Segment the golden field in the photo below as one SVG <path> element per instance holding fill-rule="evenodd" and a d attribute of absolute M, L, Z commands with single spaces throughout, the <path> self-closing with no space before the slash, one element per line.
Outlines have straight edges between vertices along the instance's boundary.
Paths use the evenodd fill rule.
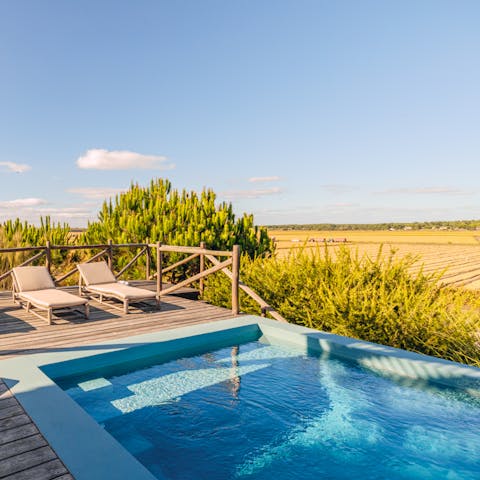
<path fill-rule="evenodd" d="M 295 239 L 302 243 L 308 239 L 327 238 L 346 238 L 349 243 L 384 243 L 395 244 L 399 243 L 424 244 L 480 245 L 480 231 L 446 231 L 436 230 L 414 231 L 365 231 L 359 230 L 341 231 L 287 230 L 272 230 L 268 229 L 269 236 L 276 238 L 278 248 L 289 248 Z"/>
<path fill-rule="evenodd" d="M 423 268 L 424 272 L 429 273 L 438 271 L 442 272 L 442 283 L 475 290 L 480 289 L 480 231 L 445 231 L 439 230 L 417 231 L 311 231 L 295 230 L 272 230 L 268 232 L 271 238 L 275 239 L 277 251 L 280 255 L 285 255 L 292 249 L 305 247 L 311 249 L 325 246 L 323 239 L 327 240 L 328 249 L 333 253 L 342 245 L 357 249 L 360 255 L 367 255 L 373 258 L 377 256 L 379 249 L 383 244 L 383 254 L 387 254 L 393 249 L 399 257 L 413 254 L 417 259 L 413 271 Z M 328 242 L 329 238 L 338 241 Z"/>

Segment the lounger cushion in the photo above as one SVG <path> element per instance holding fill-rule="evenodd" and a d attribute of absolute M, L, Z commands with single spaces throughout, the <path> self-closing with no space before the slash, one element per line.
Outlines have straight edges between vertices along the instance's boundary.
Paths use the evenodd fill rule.
<path fill-rule="evenodd" d="M 92 285 L 96 285 L 116 282 L 116 278 L 112 272 L 109 268 L 106 262 L 102 261 L 98 262 L 87 263 L 76 265 L 81 274 L 84 281 L 87 286 Z"/>
<path fill-rule="evenodd" d="M 119 299 L 126 300 L 134 300 L 152 298 L 156 298 L 156 293 L 149 290 L 135 287 L 115 282 L 116 283 L 109 283 L 98 285 L 92 285 L 87 288 L 87 290 L 93 293 L 102 294 L 106 296 L 112 296 Z"/>
<path fill-rule="evenodd" d="M 58 289 L 53 288 L 51 289 L 46 289 L 35 291 L 22 292 L 18 295 L 22 300 L 29 301 L 36 306 L 46 308 L 56 308 L 69 307 L 86 304 L 88 300 Z"/>
<path fill-rule="evenodd" d="M 19 292 L 43 290 L 48 289 L 54 289 L 55 285 L 46 267 L 42 266 L 25 266 L 23 267 L 17 267 L 13 268 L 13 273 Z"/>

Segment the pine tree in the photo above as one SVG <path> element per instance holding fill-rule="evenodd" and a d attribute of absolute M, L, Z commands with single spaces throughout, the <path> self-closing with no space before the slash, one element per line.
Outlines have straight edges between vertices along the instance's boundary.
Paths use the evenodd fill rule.
<path fill-rule="evenodd" d="M 272 252 L 273 246 L 265 228 L 255 226 L 253 215 L 245 214 L 237 220 L 230 203 L 223 202 L 215 205 L 216 196 L 213 190 L 205 188 L 200 192 L 173 189 L 170 180 L 160 178 L 152 180 L 146 188 L 132 182 L 129 190 L 116 196 L 114 201 L 105 201 L 99 214 L 98 221 L 89 223 L 87 230 L 80 238 L 80 242 L 86 244 L 105 243 L 110 239 L 115 243 L 139 243 L 147 241 L 173 245 L 198 246 L 203 240 L 209 249 L 230 250 L 234 244 L 239 244 L 246 253 L 252 258 Z M 169 259 L 173 262 L 180 256 L 172 254 Z M 185 269 L 181 270 L 176 273 L 183 277 Z M 126 263 L 124 258 L 120 263 Z"/>

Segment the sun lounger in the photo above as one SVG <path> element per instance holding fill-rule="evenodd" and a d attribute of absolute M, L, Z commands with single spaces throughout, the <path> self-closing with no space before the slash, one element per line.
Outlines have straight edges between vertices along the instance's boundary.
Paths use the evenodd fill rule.
<path fill-rule="evenodd" d="M 14 303 L 18 303 L 29 312 L 44 320 L 45 318 L 30 308 L 33 306 L 41 310 L 47 310 L 47 319 L 48 324 L 52 324 L 53 310 L 70 308 L 75 309 L 74 307 L 83 306 L 85 318 L 89 317 L 89 309 L 88 300 L 56 288 L 53 280 L 46 267 L 40 266 L 26 266 L 22 267 L 16 267 L 12 269 L 13 285 L 12 295 Z"/>
<path fill-rule="evenodd" d="M 152 299 L 156 301 L 157 309 L 159 306 L 159 298 L 155 292 L 149 290 L 131 286 L 124 283 L 119 283 L 105 261 L 80 264 L 77 265 L 80 275 L 80 282 L 79 284 L 80 294 L 90 294 L 92 299 L 103 303 L 103 298 L 113 298 L 123 302 L 123 313 L 128 314 L 129 304 Z M 113 308 L 120 308 L 113 304 L 109 303 Z M 83 280 L 85 285 L 81 285 Z M 97 299 L 94 295 L 98 296 Z"/>

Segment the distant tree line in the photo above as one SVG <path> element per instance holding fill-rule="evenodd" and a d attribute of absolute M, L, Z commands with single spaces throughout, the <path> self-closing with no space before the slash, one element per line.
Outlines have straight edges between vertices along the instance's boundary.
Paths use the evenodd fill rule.
<path fill-rule="evenodd" d="M 403 230 L 407 229 L 418 230 L 444 229 L 449 230 L 480 230 L 480 220 L 457 220 L 453 221 L 432 221 L 424 222 L 396 223 L 392 222 L 371 224 L 338 224 L 330 223 L 308 224 L 294 224 L 272 225 L 265 226 L 270 229 L 291 230 L 323 230 L 327 231 L 364 230 Z"/>

